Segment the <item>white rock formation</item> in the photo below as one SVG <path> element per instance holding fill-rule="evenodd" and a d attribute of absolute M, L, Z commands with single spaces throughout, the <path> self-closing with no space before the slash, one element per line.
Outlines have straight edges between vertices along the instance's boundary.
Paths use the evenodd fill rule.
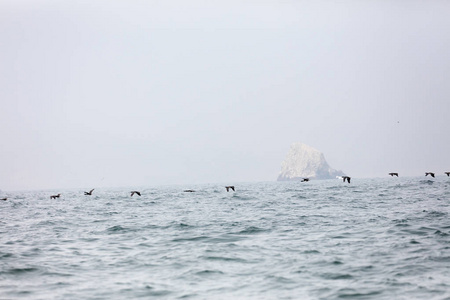
<path fill-rule="evenodd" d="M 316 149 L 301 143 L 292 144 L 286 157 L 282 164 L 281 170 L 277 180 L 282 181 L 300 180 L 304 178 L 321 179 L 330 179 L 345 175 L 342 171 L 338 171 L 330 167 L 326 161 L 323 154 Z"/>

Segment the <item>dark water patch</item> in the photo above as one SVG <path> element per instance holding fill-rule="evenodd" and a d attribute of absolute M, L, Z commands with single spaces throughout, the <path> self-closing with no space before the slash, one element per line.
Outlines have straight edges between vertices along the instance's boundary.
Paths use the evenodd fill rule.
<path fill-rule="evenodd" d="M 231 243 L 243 240 L 246 238 L 242 236 L 234 234 L 227 234 L 221 236 L 208 239 L 208 242 L 211 243 Z"/>
<path fill-rule="evenodd" d="M 139 229 L 138 228 L 134 228 L 124 227 L 120 225 L 114 225 L 116 226 L 109 227 L 106 231 L 107 233 L 112 234 L 126 233 L 139 231 Z"/>
<path fill-rule="evenodd" d="M 431 256 L 433 257 L 429 257 L 429 260 L 437 262 L 442 262 L 449 263 L 450 261 L 450 256 Z"/>
<path fill-rule="evenodd" d="M 285 285 L 289 285 L 284 287 L 285 288 L 290 289 L 290 287 L 289 286 L 296 283 L 295 281 L 289 278 L 287 278 L 283 276 L 281 276 L 267 275 L 266 278 L 274 283 L 276 283 L 276 287 L 284 286 Z"/>
<path fill-rule="evenodd" d="M 449 236 L 449 234 L 441 231 L 439 230 L 437 230 L 433 233 L 438 236 L 445 237 Z"/>
<path fill-rule="evenodd" d="M 167 229 L 171 227 L 171 225 L 165 225 L 165 226 L 150 224 L 146 224 L 148 225 L 143 226 L 143 229 L 148 230 L 163 230 Z"/>
<path fill-rule="evenodd" d="M 8 258 L 11 258 L 15 256 L 13 253 L 0 253 L 0 260 Z"/>
<path fill-rule="evenodd" d="M 421 180 L 418 182 L 422 185 L 431 185 L 435 183 L 435 181 L 431 180 Z"/>
<path fill-rule="evenodd" d="M 106 230 L 110 232 L 116 232 L 123 231 L 127 230 L 125 228 L 119 225 L 118 225 L 111 227 Z"/>
<path fill-rule="evenodd" d="M 54 226 L 56 223 L 53 221 L 47 220 L 49 221 L 41 221 L 36 224 L 36 226 Z"/>
<path fill-rule="evenodd" d="M 207 277 L 219 275 L 223 275 L 225 273 L 219 270 L 211 270 L 207 269 L 209 270 L 204 270 L 196 272 L 195 275 L 201 276 L 203 277 Z"/>
<path fill-rule="evenodd" d="M 448 213 L 447 212 L 435 211 L 429 211 L 431 212 L 427 212 L 427 217 L 434 218 L 447 217 L 448 215 Z"/>
<path fill-rule="evenodd" d="M 136 245 L 140 247 L 151 248 L 156 246 L 152 243 L 140 243 Z"/>
<path fill-rule="evenodd" d="M 40 272 L 40 269 L 32 267 L 27 267 L 23 268 L 11 268 L 4 271 L 0 271 L 0 274 L 11 275 L 24 275 L 32 273 L 36 273 Z"/>
<path fill-rule="evenodd" d="M 352 191 L 352 193 L 365 193 L 365 191 L 359 190 L 356 190 Z"/>
<path fill-rule="evenodd" d="M 341 289 L 338 294 L 338 298 L 343 299 L 377 299 L 373 296 L 377 296 L 382 294 L 382 291 L 372 291 L 364 293 L 351 289 Z"/>
<path fill-rule="evenodd" d="M 184 230 L 187 229 L 195 228 L 195 226 L 190 225 L 186 223 L 181 223 L 175 222 L 177 223 L 172 223 L 172 226 L 176 228 Z"/>
<path fill-rule="evenodd" d="M 240 258 L 230 257 L 212 256 L 206 256 L 204 257 L 200 257 L 203 259 L 213 261 L 219 261 L 230 262 L 247 263 L 247 260 Z"/>
<path fill-rule="evenodd" d="M 325 274 L 321 274 L 320 277 L 327 280 L 346 280 L 353 279 L 353 276 L 349 274 L 333 273 L 323 273 Z"/>
<path fill-rule="evenodd" d="M 181 238 L 176 238 L 171 241 L 175 242 L 192 242 L 203 241 L 209 239 L 209 237 L 207 236 L 197 236 L 193 237 Z"/>
<path fill-rule="evenodd" d="M 343 235 L 345 234 L 341 235 L 333 236 L 330 238 L 335 239 L 345 239 L 349 237 L 348 235 Z"/>
<path fill-rule="evenodd" d="M 269 230 L 264 229 L 254 226 L 250 226 L 245 229 L 238 232 L 236 234 L 248 235 L 257 234 L 269 231 Z"/>
<path fill-rule="evenodd" d="M 255 198 L 250 197 L 242 195 L 234 194 L 232 197 L 232 199 L 239 200 L 247 201 L 248 200 L 254 200 Z"/>
<path fill-rule="evenodd" d="M 186 294 L 182 295 L 176 299 L 184 299 L 197 298 L 199 295 L 195 293 L 189 293 L 191 294 Z"/>
<path fill-rule="evenodd" d="M 109 219 L 95 219 L 97 220 L 93 220 L 92 223 L 102 223 L 110 221 Z"/>
<path fill-rule="evenodd" d="M 335 185 L 337 186 L 332 186 L 326 187 L 326 190 L 339 190 L 343 187 L 341 186 Z"/>
<path fill-rule="evenodd" d="M 317 250 L 306 250 L 301 253 L 305 254 L 320 254 L 321 252 Z"/>
<path fill-rule="evenodd" d="M 408 234 L 414 235 L 425 236 L 429 234 L 429 232 L 425 230 L 415 229 L 402 229 L 401 232 Z"/>
<path fill-rule="evenodd" d="M 364 266 L 355 267 L 351 269 L 355 271 L 356 272 L 369 272 L 373 271 L 375 267 L 372 265 L 362 265 Z"/>
<path fill-rule="evenodd" d="M 23 240 L 16 240 L 14 241 L 8 241 L 4 244 L 8 245 L 12 245 L 20 243 L 22 243 L 25 241 Z"/>
<path fill-rule="evenodd" d="M 173 294 L 173 292 L 168 290 L 161 289 L 157 289 L 149 285 L 145 285 L 145 286 L 137 288 L 125 288 L 120 290 L 119 293 L 125 297 L 129 299 L 138 298 L 154 298 L 154 297 L 167 299 L 166 298 L 166 297 L 172 294 Z M 100 299 L 107 299 L 108 297 L 103 298 L 102 296 Z"/>
<path fill-rule="evenodd" d="M 58 272 L 53 271 L 53 272 L 48 271 L 41 274 L 44 276 L 57 277 L 72 277 L 76 275 L 74 274 Z M 59 283 L 65 285 L 67 285 L 64 283 Z"/>
<path fill-rule="evenodd" d="M 158 203 L 154 201 L 153 201 L 147 201 L 142 203 L 145 205 L 153 205 Z"/>
<path fill-rule="evenodd" d="M 24 257 L 33 257 L 38 256 L 41 254 L 42 250 L 39 248 L 35 247 L 26 251 L 21 254 Z"/>

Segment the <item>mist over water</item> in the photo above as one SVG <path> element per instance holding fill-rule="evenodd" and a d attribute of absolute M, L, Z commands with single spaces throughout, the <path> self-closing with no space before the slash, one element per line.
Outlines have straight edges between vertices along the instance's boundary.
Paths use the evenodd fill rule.
<path fill-rule="evenodd" d="M 84 196 L 81 190 L 54 191 L 63 193 L 60 199 L 50 200 L 51 191 L 17 192 L 7 194 L 9 200 L 0 202 L 0 299 L 133 299 L 138 297 L 161 299 L 448 299 L 450 295 L 449 277 L 450 273 L 450 179 L 443 177 L 432 179 L 423 177 L 401 178 L 353 179 L 351 185 L 338 180 L 301 182 L 235 183 L 236 192 L 226 192 L 224 185 L 170 186 L 141 189 L 142 197 L 130 196 L 127 189 L 96 189 L 91 196 Z M 183 193 L 186 188 L 195 189 L 196 193 Z"/>

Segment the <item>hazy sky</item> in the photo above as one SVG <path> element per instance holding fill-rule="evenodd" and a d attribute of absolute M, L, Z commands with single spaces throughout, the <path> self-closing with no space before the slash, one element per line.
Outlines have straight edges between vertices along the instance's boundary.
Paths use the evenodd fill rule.
<path fill-rule="evenodd" d="M 425 171 L 450 172 L 450 1 L 229 1 L 150 1 L 48 1 L 0 0 L 0 190 L 63 188 L 80 188 L 172 184 L 185 184 L 276 180 L 283 160 L 292 142 L 302 142 L 320 150 L 333 168 L 342 170 L 353 177 L 377 177 L 396 171 L 403 175 L 422 175 Z"/>

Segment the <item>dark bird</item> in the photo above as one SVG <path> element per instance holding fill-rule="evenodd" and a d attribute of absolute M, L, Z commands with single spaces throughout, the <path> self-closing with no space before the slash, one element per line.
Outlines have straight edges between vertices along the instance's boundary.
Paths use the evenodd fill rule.
<path fill-rule="evenodd" d="M 393 176 L 397 176 L 398 178 L 398 173 L 389 173 L 389 175 L 393 177 Z"/>
<path fill-rule="evenodd" d="M 134 194 L 138 194 L 136 195 L 141 196 L 141 193 L 138 191 L 132 191 L 131 194 L 132 197 Z"/>
<path fill-rule="evenodd" d="M 435 173 L 430 172 L 426 172 L 425 175 L 425 176 L 432 175 L 430 176 L 434 178 L 435 177 Z"/>
<path fill-rule="evenodd" d="M 228 193 L 230 188 L 231 189 L 234 191 L 235 191 L 235 187 L 233 186 L 227 186 L 225 187 Z"/>
<path fill-rule="evenodd" d="M 88 192 L 84 192 L 84 195 L 92 195 L 92 192 L 95 190 L 93 189 Z"/>
<path fill-rule="evenodd" d="M 0 200 L 5 201 L 7 200 L 7 198 L 4 198 L 0 199 Z"/>
<path fill-rule="evenodd" d="M 193 190 L 184 190 L 184 192 L 196 192 Z"/>
<path fill-rule="evenodd" d="M 343 182 L 345 182 L 347 180 L 348 183 L 350 183 L 351 177 L 347 176 L 342 176 Z"/>
<path fill-rule="evenodd" d="M 450 176 L 450 172 L 443 172 L 448 176 Z"/>
<path fill-rule="evenodd" d="M 55 199 L 60 197 L 61 195 L 62 194 L 58 194 L 56 195 L 52 195 L 51 194 L 50 199 Z"/>
<path fill-rule="evenodd" d="M 304 178 L 300 181 L 303 182 L 308 182 L 309 180 L 309 178 Z"/>

